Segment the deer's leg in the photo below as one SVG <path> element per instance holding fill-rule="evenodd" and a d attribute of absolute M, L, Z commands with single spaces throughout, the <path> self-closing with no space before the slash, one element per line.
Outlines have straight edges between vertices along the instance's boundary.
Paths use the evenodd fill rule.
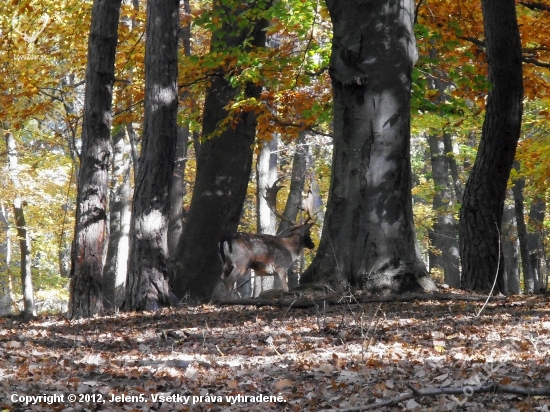
<path fill-rule="evenodd" d="M 222 278 L 227 290 L 230 294 L 230 297 L 233 297 L 235 292 L 235 283 L 239 277 L 240 277 L 246 272 L 240 270 L 238 266 L 232 264 L 232 268 L 228 276 L 227 273 L 229 272 L 229 268 L 225 269 L 223 275 L 222 273 Z"/>
<path fill-rule="evenodd" d="M 288 285 L 286 279 L 286 271 L 282 270 L 277 270 L 277 274 L 280 281 L 281 285 L 285 292 L 288 292 L 289 290 Z"/>

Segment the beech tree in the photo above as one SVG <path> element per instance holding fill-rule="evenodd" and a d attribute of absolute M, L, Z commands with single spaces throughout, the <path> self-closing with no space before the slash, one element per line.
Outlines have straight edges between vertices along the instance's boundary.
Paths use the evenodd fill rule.
<path fill-rule="evenodd" d="M 417 58 L 416 44 L 413 30 L 414 4 L 413 0 L 394 0 L 374 2 L 326 0 L 333 26 L 332 52 L 330 66 L 334 100 L 334 142 L 331 184 L 322 236 L 317 254 L 311 265 L 302 276 L 301 283 L 324 281 L 339 290 L 350 283 L 374 292 L 385 293 L 435 289 L 435 285 L 429 276 L 420 255 L 415 236 L 412 210 L 410 148 L 410 101 L 412 68 Z"/>
<path fill-rule="evenodd" d="M 517 144 L 520 134 L 522 114 L 523 87 L 522 70 L 522 50 L 514 0 L 482 0 L 486 51 L 489 69 L 489 79 L 492 84 L 487 100 L 487 105 L 481 139 L 476 158 L 465 188 L 460 214 L 459 231 L 459 243 L 462 266 L 461 288 L 487 293 L 491 291 L 496 277 L 495 293 L 504 292 L 504 267 L 499 235 L 508 180 L 513 163 Z"/>
<path fill-rule="evenodd" d="M 169 221 L 170 197 L 176 153 L 178 93 L 177 85 L 178 61 L 179 0 L 148 0 L 147 8 L 145 70 L 145 105 L 143 137 L 133 201 L 133 207 L 130 234 L 130 256 L 124 308 L 128 310 L 156 310 L 176 303 L 168 283 L 168 246 L 167 242 Z"/>
<path fill-rule="evenodd" d="M 89 37 L 84 104 L 84 117 L 82 129 L 82 146 L 78 184 L 77 209 L 72 257 L 69 314 L 72 318 L 89 317 L 102 311 L 103 307 L 102 298 L 103 268 L 108 237 L 107 226 L 107 205 L 109 194 L 108 172 L 110 165 L 111 148 L 110 146 L 112 94 L 114 79 L 114 65 L 118 34 L 118 26 L 121 0 L 94 0 L 90 33 Z"/>
<path fill-rule="evenodd" d="M 243 86 L 244 90 L 233 85 L 225 73 L 221 72 L 211 77 L 210 85 L 207 89 L 204 107 L 202 136 L 210 138 L 201 144 L 197 164 L 196 180 L 186 223 L 178 247 L 176 272 L 172 282 L 175 294 L 181 299 L 188 293 L 193 299 L 208 300 L 220 278 L 222 268 L 217 249 L 217 242 L 225 235 L 231 235 L 237 230 L 251 170 L 256 123 L 256 115 L 253 111 L 239 113 L 230 125 L 219 126 L 228 116 L 227 107 L 242 91 L 246 98 L 259 98 L 261 86 L 251 83 Z M 262 17 L 258 18 L 258 6 L 224 0 L 215 0 L 212 9 L 221 13 L 216 20 L 220 25 L 212 33 L 211 52 L 215 53 L 228 48 L 236 48 L 264 47 L 266 39 L 265 30 L 267 23 Z M 212 136 L 219 127 L 221 134 Z"/>

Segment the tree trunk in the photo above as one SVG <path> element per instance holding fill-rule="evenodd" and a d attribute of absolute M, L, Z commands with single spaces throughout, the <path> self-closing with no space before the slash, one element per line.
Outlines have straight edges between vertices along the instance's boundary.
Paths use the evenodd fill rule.
<path fill-rule="evenodd" d="M 132 189 L 130 183 L 131 164 L 130 145 L 126 128 L 122 127 L 113 137 L 113 151 L 109 213 L 109 240 L 104 271 L 103 291 L 104 305 L 106 309 L 120 308 L 124 301 L 129 252 L 129 235 L 131 216 Z"/>
<path fill-rule="evenodd" d="M 24 307 L 23 313 L 26 318 L 31 318 L 36 315 L 36 310 L 34 300 L 34 293 L 31 269 L 31 243 L 27 228 L 24 214 L 23 203 L 20 197 L 18 195 L 13 203 L 14 214 L 18 238 L 19 238 L 20 252 L 21 281 Z"/>
<path fill-rule="evenodd" d="M 428 141 L 430 150 L 433 181 L 435 189 L 435 194 L 433 202 L 433 207 L 437 217 L 432 231 L 430 231 L 430 238 L 432 247 L 438 250 L 439 253 L 430 252 L 430 271 L 434 268 L 442 269 L 444 273 L 444 282 L 453 288 L 460 288 L 460 280 L 457 225 L 452 208 L 455 198 L 449 177 L 450 170 L 448 157 L 445 151 L 444 137 L 440 137 L 433 135 L 428 135 Z"/>
<path fill-rule="evenodd" d="M 512 189 L 513 193 L 518 237 L 520 249 L 522 272 L 523 272 L 524 286 L 525 293 L 532 294 L 537 290 L 537 281 L 531 263 L 529 254 L 527 229 L 525 221 L 524 208 L 524 198 L 523 191 L 525 184 L 524 178 L 521 178 L 516 180 Z"/>
<path fill-rule="evenodd" d="M 519 259 L 519 242 L 517 237 L 516 216 L 514 203 L 510 204 L 505 204 L 503 214 L 501 229 L 502 252 L 503 252 L 505 288 L 506 294 L 517 294 L 521 293 L 520 286 Z"/>
<path fill-rule="evenodd" d="M 308 159 L 311 155 L 309 145 L 306 144 L 306 133 L 302 132 L 299 138 L 296 142 L 296 146 L 292 166 L 291 179 L 288 196 L 283 214 L 289 221 L 282 220 L 279 224 L 277 231 L 278 234 L 289 228 L 291 225 L 290 221 L 295 222 L 302 207 L 303 201 L 303 196 L 304 188 L 308 166 Z"/>
<path fill-rule="evenodd" d="M 411 74 L 417 55 L 413 29 L 414 1 L 408 0 L 375 2 L 326 0 L 333 24 L 333 35 L 330 68 L 334 98 L 334 142 L 332 175 L 326 216 L 318 252 L 312 264 L 302 276 L 301 283 L 325 281 L 337 289 L 346 287 L 348 282 L 376 293 L 385 293 L 436 289 L 421 258 L 415 235 L 412 210 L 410 150 L 410 108 Z"/>
<path fill-rule="evenodd" d="M 176 146 L 176 154 L 173 175 L 173 180 L 170 195 L 169 225 L 168 228 L 168 250 L 171 263 L 175 259 L 177 252 L 177 248 L 183 229 L 185 213 L 183 206 L 183 199 L 186 193 L 185 182 L 185 170 L 187 159 L 187 144 L 189 140 L 189 127 L 178 127 L 178 136 Z"/>
<path fill-rule="evenodd" d="M 462 288 L 487 293 L 491 291 L 496 275 L 497 277 L 494 293 L 504 292 L 504 268 L 502 252 L 499 256 L 500 229 L 507 183 L 512 166 L 521 126 L 523 90 L 521 45 L 516 16 L 514 0 L 482 0 L 486 47 L 489 66 L 489 78 L 493 86 L 489 92 L 481 140 L 475 162 L 466 185 L 460 215 L 459 232 L 462 269 Z"/>
<path fill-rule="evenodd" d="M 18 156 L 17 149 L 14 137 L 11 132 L 6 132 L 6 142 L 8 158 L 8 166 L 9 176 L 12 182 L 15 193 L 16 192 L 13 206 L 16 229 L 20 247 L 20 273 L 24 307 L 23 313 L 26 318 L 31 318 L 36 315 L 36 310 L 34 300 L 34 292 L 32 280 L 31 265 L 31 242 L 28 234 L 27 229 L 23 206 L 23 201 L 19 194 L 20 190 L 19 175 Z"/>
<path fill-rule="evenodd" d="M 273 137 L 270 141 L 264 142 L 257 157 L 256 165 L 257 195 L 257 233 L 262 234 L 276 235 L 276 216 L 269 207 L 266 200 L 267 188 L 272 186 L 277 179 L 277 162 L 278 158 L 276 153 L 278 141 L 277 135 L 273 135 Z M 279 280 L 274 276 L 256 276 L 254 279 L 254 296 L 258 296 L 261 292 L 281 287 Z"/>
<path fill-rule="evenodd" d="M 0 276 L 0 316 L 8 315 L 12 313 L 12 306 L 10 286 L 10 281 L 11 245 L 9 235 L 8 212 L 3 202 L 0 202 L 0 231 L 1 235 L 0 248 L 0 272 L 3 276 Z"/>
<path fill-rule="evenodd" d="M 455 158 L 453 155 L 453 146 L 451 134 L 447 133 L 443 134 L 444 149 L 447 156 L 450 173 L 455 193 L 455 197 L 460 204 L 463 198 L 463 185 L 458 172 L 458 166 Z"/>
<path fill-rule="evenodd" d="M 121 0 L 94 0 L 88 49 L 82 142 L 81 164 L 78 182 L 77 209 L 72 258 L 69 314 L 70 318 L 90 317 L 103 311 L 102 295 L 103 269 L 107 246 L 107 216 L 106 212 L 109 188 L 108 171 L 110 164 L 110 144 L 112 96 L 112 90 L 114 82 L 114 64 L 117 41 L 120 6 Z"/>
<path fill-rule="evenodd" d="M 310 146 L 306 144 L 306 133 L 302 132 L 296 143 L 295 153 L 293 159 L 290 187 L 285 207 L 283 214 L 289 221 L 282 220 L 279 224 L 277 233 L 281 233 L 291 226 L 290 221 L 295 222 L 303 205 L 303 195 L 309 161 L 311 157 Z M 287 274 L 289 288 L 295 288 L 299 283 L 299 271 L 303 266 L 303 259 L 298 259 L 291 267 Z M 315 212 L 312 209 L 311 213 Z"/>
<path fill-rule="evenodd" d="M 130 233 L 130 252 L 129 267 L 124 308 L 128 310 L 156 310 L 176 303 L 168 283 L 169 274 L 167 265 L 168 253 L 167 239 L 169 219 L 170 197 L 176 153 L 178 93 L 177 82 L 178 69 L 177 65 L 179 17 L 179 0 L 149 0 L 147 6 L 145 75 L 145 97 L 144 132 L 134 195 L 132 219 Z"/>
<path fill-rule="evenodd" d="M 220 280 L 222 269 L 221 261 L 218 256 L 217 243 L 224 236 L 228 236 L 234 233 L 238 226 L 252 165 L 252 146 L 255 135 L 256 117 L 253 112 L 241 113 L 231 127 L 227 127 L 219 136 L 211 138 L 200 145 L 195 185 L 186 224 L 178 248 L 177 271 L 171 283 L 177 296 L 182 299 L 187 293 L 193 300 L 205 301 L 210 299 L 216 285 Z M 226 106 L 235 99 L 239 91 L 231 85 L 227 77 L 213 76 L 206 93 L 203 120 L 203 136 L 209 136 L 219 127 L 219 123 L 227 117 Z M 252 46 L 261 47 L 265 45 L 265 31 L 266 23 L 263 19 L 246 24 L 253 24 L 253 32 L 249 40 L 250 25 L 243 30 L 238 29 L 239 19 L 237 15 L 244 11 L 232 9 L 236 14 L 229 14 L 224 19 L 224 27 L 213 33 L 211 50 L 214 52 L 228 47 L 241 46 L 246 39 Z M 258 97 L 261 90 L 260 86 L 248 85 L 245 91 L 246 97 Z M 214 9 L 221 9 L 223 1 L 215 0 Z"/>
<path fill-rule="evenodd" d="M 543 292 L 548 288 L 548 283 L 545 275 L 546 271 L 546 265 L 544 255 L 543 232 L 543 225 L 546 207 L 546 203 L 543 196 L 536 195 L 532 200 L 529 213 L 529 231 L 527 239 L 528 246 L 531 265 L 535 278 L 537 281 L 537 292 Z"/>
<path fill-rule="evenodd" d="M 183 230 L 185 215 L 185 210 L 183 206 L 183 199 L 186 193 L 185 178 L 185 171 L 187 160 L 188 144 L 190 136 L 190 131 L 187 123 L 183 126 L 178 126 L 178 137 L 176 145 L 176 158 L 174 168 L 173 181 L 170 194 L 170 206 L 168 236 L 168 247 L 171 272 L 177 251 L 177 247 Z M 180 37 L 182 41 L 185 56 L 191 56 L 191 24 L 189 19 L 189 23 L 182 27 L 180 31 Z M 189 0 L 184 0 L 183 5 L 185 13 L 191 15 Z M 188 94 L 185 90 L 180 97 L 181 102 L 188 99 Z"/>

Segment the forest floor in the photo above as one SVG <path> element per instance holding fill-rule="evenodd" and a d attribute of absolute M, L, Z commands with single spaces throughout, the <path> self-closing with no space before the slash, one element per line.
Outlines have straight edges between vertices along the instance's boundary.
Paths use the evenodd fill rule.
<path fill-rule="evenodd" d="M 71 322 L 60 316 L 43 316 L 25 324 L 18 318 L 0 319 L 0 411 L 147 411 L 211 410 L 218 411 L 315 411 L 326 410 L 357 411 L 361 410 L 394 411 L 545 411 L 550 409 L 550 304 L 546 296 L 517 296 L 489 303 L 478 318 L 483 302 L 425 300 L 358 304 L 351 298 L 334 305 L 317 304 L 305 309 L 271 307 L 207 305 L 164 310 L 153 313 L 124 313 Z"/>

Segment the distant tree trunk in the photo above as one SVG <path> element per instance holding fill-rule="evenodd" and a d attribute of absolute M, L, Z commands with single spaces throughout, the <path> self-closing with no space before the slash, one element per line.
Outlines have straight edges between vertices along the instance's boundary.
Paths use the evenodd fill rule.
<path fill-rule="evenodd" d="M 183 206 L 183 199 L 186 193 L 185 178 L 185 171 L 187 160 L 188 143 L 190 136 L 190 132 L 188 124 L 182 126 L 178 126 L 178 130 L 176 148 L 176 157 L 174 167 L 174 172 L 173 181 L 170 194 L 170 205 L 168 235 L 168 248 L 171 266 L 171 271 L 174 270 L 172 267 L 175 260 L 178 245 L 183 229 L 185 214 L 185 210 Z M 189 19 L 189 23 L 182 27 L 180 31 L 180 37 L 182 41 L 185 56 L 191 56 L 191 24 Z M 183 0 L 185 14 L 191 15 L 189 0 Z M 188 99 L 188 94 L 185 90 L 180 97 L 181 102 Z"/>
<path fill-rule="evenodd" d="M 273 134 L 273 138 L 269 141 L 264 142 L 257 157 L 256 165 L 257 203 L 257 233 L 264 234 L 276 235 L 276 216 L 269 207 L 265 197 L 267 192 L 266 188 L 271 187 L 277 179 L 277 164 L 278 158 L 276 153 L 278 141 L 278 136 Z M 254 295 L 258 296 L 261 292 L 280 287 L 278 279 L 274 276 L 256 276 L 254 279 Z"/>
<path fill-rule="evenodd" d="M 524 208 L 524 198 L 523 191 L 525 184 L 524 178 L 521 178 L 516 180 L 512 189 L 513 193 L 518 237 L 520 247 L 521 263 L 524 281 L 525 294 L 534 294 L 537 290 L 537 280 L 531 264 L 527 236 L 527 229 L 525 221 Z"/>
<path fill-rule="evenodd" d="M 449 176 L 450 167 L 447 154 L 445 150 L 444 137 L 429 135 L 428 140 L 430 150 L 433 181 L 435 189 L 435 194 L 433 202 L 433 207 L 436 213 L 436 221 L 432 231 L 430 231 L 430 238 L 432 246 L 440 252 L 437 254 L 430 251 L 430 269 L 435 268 L 443 269 L 445 283 L 452 287 L 456 288 L 460 287 L 459 255 L 458 248 L 458 229 L 452 208 L 455 198 Z"/>
<path fill-rule="evenodd" d="M 185 213 L 183 206 L 183 198 L 186 192 L 185 185 L 185 170 L 187 159 L 187 144 L 189 140 L 189 127 L 178 127 L 175 160 L 173 175 L 173 180 L 170 193 L 170 202 L 168 232 L 168 251 L 171 262 L 177 255 L 177 248 L 183 229 Z"/>
<path fill-rule="evenodd" d="M 125 299 L 125 285 L 127 274 L 129 251 L 129 235 L 131 216 L 131 210 L 132 190 L 130 182 L 131 165 L 130 146 L 126 128 L 122 127 L 113 135 L 113 151 L 109 213 L 109 240 L 104 271 L 103 291 L 104 305 L 106 309 L 120 308 Z"/>
<path fill-rule="evenodd" d="M 102 295 L 103 269 L 107 246 L 107 216 L 106 212 L 109 188 L 108 171 L 110 164 L 110 144 L 112 96 L 112 90 L 114 82 L 114 62 L 117 43 L 120 0 L 94 0 L 92 12 L 91 25 L 88 48 L 88 57 L 84 103 L 84 111 L 80 175 L 78 179 L 77 212 L 72 258 L 69 314 L 71 318 L 90 317 L 101 312 L 103 308 Z"/>
<path fill-rule="evenodd" d="M 505 288 L 506 294 L 517 294 L 521 293 L 520 286 L 519 259 L 519 243 L 517 233 L 515 205 L 512 203 L 506 205 L 505 203 L 501 228 L 501 238 L 504 263 L 504 270 Z"/>
<path fill-rule="evenodd" d="M 375 2 L 326 0 L 333 24 L 333 35 L 330 68 L 334 98 L 334 142 L 331 184 L 322 236 L 317 254 L 311 265 L 302 276 L 301 283 L 326 282 L 339 290 L 350 283 L 376 293 L 386 293 L 436 289 L 421 258 L 415 235 L 412 208 L 410 150 L 410 100 L 412 67 L 418 57 L 413 30 L 414 2 L 410 0 Z"/>
<path fill-rule="evenodd" d="M 8 167 L 9 175 L 16 193 L 13 203 L 14 216 L 17 234 L 19 240 L 20 252 L 20 273 L 22 290 L 24 307 L 23 313 L 26 318 L 30 318 L 37 315 L 34 300 L 34 292 L 32 280 L 31 265 L 31 242 L 28 234 L 24 212 L 24 206 L 23 201 L 20 195 L 19 170 L 17 149 L 13 133 L 9 132 L 6 135 L 6 144 L 8 151 Z"/>
<path fill-rule="evenodd" d="M 11 245 L 9 235 L 8 212 L 3 202 L 0 202 L 0 234 L 1 238 L 0 245 L 0 273 L 3 273 L 0 277 L 0 316 L 8 315 L 12 313 L 12 307 L 10 285 L 10 271 Z"/>
<path fill-rule="evenodd" d="M 529 213 L 529 219 L 528 246 L 531 265 L 537 280 L 538 289 L 537 292 L 544 292 L 548 286 L 546 271 L 546 264 L 544 255 L 543 232 L 543 225 L 546 207 L 546 203 L 543 196 L 536 195 L 532 200 Z"/>
<path fill-rule="evenodd" d="M 132 219 L 130 233 L 130 256 L 124 308 L 128 310 L 154 310 L 175 304 L 168 282 L 169 275 L 167 266 L 168 252 L 167 240 L 169 219 L 170 197 L 176 153 L 178 93 L 177 82 L 178 69 L 177 65 L 179 17 L 179 0 L 148 0 L 147 7 L 145 72 L 145 97 L 144 130 L 136 184 L 134 194 Z"/>
<path fill-rule="evenodd" d="M 311 156 L 309 147 L 306 143 L 307 134 L 303 131 L 296 142 L 296 146 L 292 166 L 291 179 L 288 196 L 283 214 L 289 221 L 282 220 L 279 224 L 277 231 L 278 234 L 289 228 L 292 224 L 288 221 L 294 222 L 296 221 L 301 210 L 303 202 L 303 196 L 304 188 L 308 166 L 308 158 Z"/>
<path fill-rule="evenodd" d="M 21 270 L 21 279 L 24 308 L 23 313 L 26 318 L 30 318 L 36 315 L 36 311 L 34 299 L 34 293 L 31 269 L 31 242 L 28 234 L 22 201 L 19 195 L 14 201 L 13 206 L 18 238 L 19 237 Z"/>
<path fill-rule="evenodd" d="M 139 160 L 138 141 L 138 137 L 136 132 L 132 124 L 128 123 L 126 126 L 127 131 L 130 144 L 130 151 L 132 159 L 133 173 L 134 177 L 134 181 L 136 183 L 139 169 Z"/>
<path fill-rule="evenodd" d="M 292 166 L 291 179 L 288 196 L 283 214 L 289 221 L 281 220 L 276 233 L 282 233 L 291 226 L 290 221 L 297 221 L 303 202 L 304 187 L 308 168 L 308 163 L 311 156 L 310 147 L 306 143 L 307 136 L 305 132 L 301 132 L 299 138 L 296 142 L 296 146 Z M 293 264 L 288 272 L 288 284 L 290 289 L 294 288 L 299 285 L 299 280 L 297 271 L 301 263 L 301 258 Z"/>
<path fill-rule="evenodd" d="M 450 133 L 444 133 L 443 135 L 444 149 L 447 156 L 450 173 L 451 178 L 455 193 L 455 197 L 460 204 L 462 202 L 463 194 L 463 187 L 462 182 L 459 176 L 458 170 L 458 166 L 455 158 L 453 155 L 453 149 L 452 138 Z M 458 232 L 458 226 L 457 229 Z"/>
<path fill-rule="evenodd" d="M 194 190 L 185 227 L 178 248 L 177 272 L 172 282 L 173 290 L 180 299 L 187 294 L 193 299 L 204 301 L 209 300 L 216 285 L 219 281 L 222 268 L 217 249 L 217 242 L 225 235 L 230 235 L 235 232 L 238 226 L 252 165 L 252 146 L 255 135 L 256 117 L 253 112 L 241 113 L 231 127 L 227 127 L 219 136 L 210 139 L 201 144 Z M 242 9 L 233 9 L 234 14 L 228 13 L 223 22 L 223 27 L 213 33 L 211 50 L 215 51 L 242 45 L 246 39 L 251 46 L 261 47 L 265 45 L 265 28 L 268 24 L 264 19 L 247 23 L 240 21 Z M 206 92 L 203 120 L 203 136 L 209 136 L 219 127 L 219 123 L 228 116 L 225 108 L 237 95 L 239 91 L 231 85 L 228 78 L 218 75 L 211 77 L 211 83 Z M 244 92 L 247 97 L 258 97 L 261 90 L 260 86 L 249 84 Z M 213 4 L 215 9 L 221 9 L 224 5 L 224 0 L 215 0 Z M 245 29 L 239 29 L 239 24 L 246 24 Z"/>
<path fill-rule="evenodd" d="M 513 162 L 521 126 L 523 90 L 522 77 L 522 52 L 514 0 L 482 0 L 484 22 L 485 42 L 489 67 L 489 79 L 493 85 L 488 94 L 487 106 L 481 140 L 475 162 L 466 185 L 460 215 L 459 231 L 462 268 L 462 288 L 487 293 L 491 291 L 495 277 L 497 277 L 494 293 L 504 292 L 504 268 L 502 252 L 499 256 L 500 229 L 507 184 Z"/>

